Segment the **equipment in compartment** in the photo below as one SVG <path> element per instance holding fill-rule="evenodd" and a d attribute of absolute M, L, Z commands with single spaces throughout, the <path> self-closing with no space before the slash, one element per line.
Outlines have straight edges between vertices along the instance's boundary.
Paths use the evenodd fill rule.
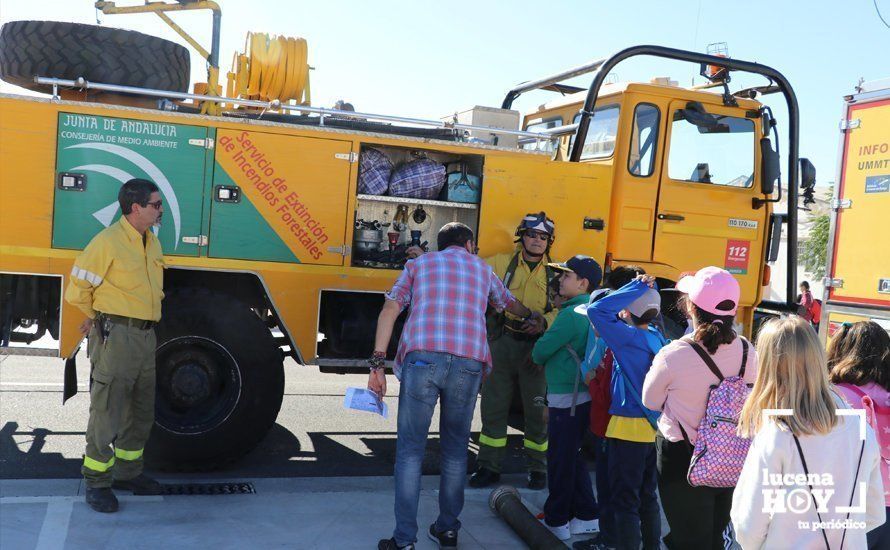
<path fill-rule="evenodd" d="M 457 155 L 446 152 L 379 146 L 361 148 L 358 184 L 358 195 L 388 196 L 409 199 L 431 200 L 475 204 L 480 203 L 483 167 L 482 157 L 474 155 Z"/>
<path fill-rule="evenodd" d="M 406 251 L 410 245 L 406 243 L 401 243 L 403 234 L 406 230 L 408 224 L 399 220 L 407 217 L 407 205 L 399 205 L 397 214 L 391 222 L 383 223 L 378 220 L 357 219 L 355 225 L 353 255 L 353 265 L 367 267 L 394 269 L 401 269 L 407 259 Z"/>
<path fill-rule="evenodd" d="M 477 175 L 468 173 L 468 168 L 465 162 L 453 163 L 448 166 L 446 177 L 446 184 L 444 188 L 443 197 L 446 201 L 477 204 L 480 200 L 481 182 L 481 178 Z"/>
<path fill-rule="evenodd" d="M 483 159 L 482 155 L 461 155 L 440 151 L 369 144 L 361 149 L 357 198 L 351 262 L 353 266 L 384 269 L 402 269 L 407 261 L 407 249 L 416 245 L 428 251 L 436 251 L 436 233 L 449 222 L 462 222 L 475 231 L 478 227 L 478 205 L 481 198 Z M 384 194 L 379 193 L 386 168 L 394 166 Z M 447 170 L 453 172 L 451 189 L 446 187 Z M 375 192 L 370 192 L 373 183 Z"/>
<path fill-rule="evenodd" d="M 383 240 L 383 235 L 382 224 L 376 220 L 367 221 L 360 219 L 355 222 L 354 248 L 356 256 L 365 256 L 376 251 L 380 250 L 380 246 Z"/>
<path fill-rule="evenodd" d="M 421 242 L 422 231 L 418 230 L 410 230 L 411 239 L 409 247 L 418 247 L 424 250 L 424 251 L 428 251 L 428 241 Z"/>
<path fill-rule="evenodd" d="M 392 172 L 389 184 L 389 195 L 409 198 L 430 199 L 437 198 L 445 182 L 445 167 L 440 163 L 428 158 L 421 158 L 397 166 Z"/>
<path fill-rule="evenodd" d="M 361 153 L 358 183 L 358 190 L 360 194 L 383 195 L 387 193 L 393 168 L 393 164 L 385 154 L 376 149 L 368 148 Z"/>

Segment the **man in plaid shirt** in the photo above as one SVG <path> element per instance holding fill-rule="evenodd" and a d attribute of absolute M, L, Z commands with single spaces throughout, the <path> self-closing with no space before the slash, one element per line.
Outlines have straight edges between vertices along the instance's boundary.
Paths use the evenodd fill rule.
<path fill-rule="evenodd" d="M 429 536 L 442 547 L 455 547 L 460 524 L 458 517 L 463 507 L 470 426 L 483 373 L 491 369 L 491 358 L 486 335 L 485 311 L 489 304 L 499 310 L 505 309 L 522 318 L 531 318 L 532 312 L 514 298 L 485 261 L 478 257 L 472 230 L 462 223 L 449 223 L 440 230 L 437 237 L 438 252 L 427 254 L 409 262 L 389 293 L 379 316 L 368 387 L 383 397 L 387 391 L 383 366 L 394 323 L 403 309 L 410 306 L 410 313 L 402 333 L 396 358 L 396 374 L 400 381 L 395 476 L 395 504 L 396 526 L 393 537 L 379 541 L 378 549 L 413 548 L 418 529 L 416 518 L 420 491 L 421 467 L 432 415 L 437 402 L 441 396 L 440 425 L 440 516 L 429 528 Z"/>

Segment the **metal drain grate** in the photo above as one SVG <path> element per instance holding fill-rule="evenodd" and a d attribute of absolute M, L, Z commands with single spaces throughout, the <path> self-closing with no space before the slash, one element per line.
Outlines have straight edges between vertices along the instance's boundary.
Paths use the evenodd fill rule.
<path fill-rule="evenodd" d="M 246 482 L 241 482 L 237 483 L 200 483 L 178 484 L 163 484 L 163 495 L 223 495 L 246 494 L 255 494 L 256 490 L 252 483 Z"/>

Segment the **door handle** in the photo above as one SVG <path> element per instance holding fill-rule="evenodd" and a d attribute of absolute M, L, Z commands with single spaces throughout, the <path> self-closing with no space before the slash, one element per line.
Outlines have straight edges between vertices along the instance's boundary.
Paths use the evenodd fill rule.
<path fill-rule="evenodd" d="M 585 217 L 583 223 L 583 229 L 588 230 L 603 231 L 605 227 L 605 223 L 603 219 L 599 218 L 593 218 Z"/>
<path fill-rule="evenodd" d="M 215 202 L 232 203 L 239 203 L 241 200 L 241 189 L 237 186 L 231 186 L 217 185 L 215 188 Z"/>
<path fill-rule="evenodd" d="M 681 215 L 671 214 L 658 214 L 656 218 L 660 220 L 673 221 L 684 221 L 685 217 Z"/>

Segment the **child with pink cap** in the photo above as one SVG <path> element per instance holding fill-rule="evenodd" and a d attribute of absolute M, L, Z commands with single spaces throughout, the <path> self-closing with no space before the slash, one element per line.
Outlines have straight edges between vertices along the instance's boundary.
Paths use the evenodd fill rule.
<path fill-rule="evenodd" d="M 705 414 L 711 389 L 722 381 L 712 370 L 715 366 L 724 377 L 740 376 L 749 384 L 754 384 L 757 372 L 756 354 L 752 346 L 734 331 L 733 324 L 740 300 L 740 286 L 734 277 L 725 270 L 711 266 L 679 280 L 675 288 L 684 294 L 678 305 L 692 322 L 693 332 L 665 346 L 656 356 L 643 384 L 642 400 L 645 406 L 653 410 L 661 410 L 656 444 L 659 493 L 670 530 L 664 541 L 668 548 L 724 548 L 723 534 L 730 520 L 733 489 L 690 485 L 687 476 L 700 422 Z M 707 358 L 712 364 L 710 368 L 706 363 Z"/>

